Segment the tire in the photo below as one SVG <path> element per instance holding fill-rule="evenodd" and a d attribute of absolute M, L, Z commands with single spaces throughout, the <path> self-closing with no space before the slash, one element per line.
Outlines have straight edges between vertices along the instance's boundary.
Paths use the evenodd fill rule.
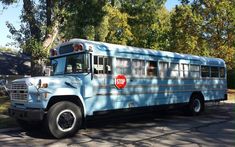
<path fill-rule="evenodd" d="M 74 135 L 82 125 L 82 116 L 81 109 L 75 104 L 71 102 L 66 101 L 62 101 L 53 105 L 49 110 L 47 116 L 46 123 L 49 133 L 54 137 L 60 139 L 58 138 L 62 138 Z"/>
<path fill-rule="evenodd" d="M 42 126 L 40 124 L 42 123 L 38 122 L 30 122 L 23 120 L 18 119 L 16 120 L 20 127 L 24 130 L 28 132 L 36 130 L 37 130 Z"/>
<path fill-rule="evenodd" d="M 189 114 L 193 116 L 196 116 L 200 114 L 204 111 L 204 106 L 205 108 L 204 104 L 204 100 L 203 97 L 197 94 L 195 94 L 191 96 L 190 101 L 188 106 L 189 110 Z"/>

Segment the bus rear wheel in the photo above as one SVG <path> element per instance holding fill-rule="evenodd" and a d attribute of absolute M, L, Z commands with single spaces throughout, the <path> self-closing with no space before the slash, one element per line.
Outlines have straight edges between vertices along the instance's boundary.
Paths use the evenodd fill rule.
<path fill-rule="evenodd" d="M 62 101 L 55 104 L 49 109 L 47 117 L 47 127 L 50 133 L 56 138 L 63 138 L 65 137 L 74 135 L 82 125 L 82 116 L 81 109 L 75 104 L 71 102 L 66 101 Z"/>
<path fill-rule="evenodd" d="M 194 116 L 198 115 L 202 112 L 204 111 L 204 104 L 203 97 L 197 94 L 193 94 L 195 95 L 192 95 L 190 101 L 188 105 L 189 110 L 189 114 Z"/>

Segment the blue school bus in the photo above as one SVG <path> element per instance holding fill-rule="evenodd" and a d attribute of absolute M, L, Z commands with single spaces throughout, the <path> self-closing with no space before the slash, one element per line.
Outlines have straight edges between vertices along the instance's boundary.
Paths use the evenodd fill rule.
<path fill-rule="evenodd" d="M 12 82 L 12 86 L 10 90 L 11 106 L 9 109 L 9 115 L 15 118 L 22 127 L 30 129 L 35 122 L 39 123 L 43 121 L 46 127 L 54 137 L 60 138 L 75 134 L 84 124 L 87 117 L 99 114 L 99 112 L 107 112 L 115 110 L 120 110 L 168 106 L 184 105 L 192 115 L 198 115 L 204 110 L 205 102 L 227 100 L 226 65 L 222 59 L 204 57 L 161 51 L 133 47 L 79 39 L 73 39 L 60 45 L 50 51 L 51 55 L 50 59 L 53 70 L 53 75 L 48 77 L 35 77 L 19 79 Z"/>

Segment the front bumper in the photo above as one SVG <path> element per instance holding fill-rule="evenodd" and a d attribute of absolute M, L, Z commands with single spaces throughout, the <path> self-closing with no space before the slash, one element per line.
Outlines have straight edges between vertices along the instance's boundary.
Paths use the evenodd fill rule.
<path fill-rule="evenodd" d="M 12 118 L 19 119 L 29 121 L 38 121 L 43 120 L 43 119 L 45 112 L 43 110 L 39 109 L 23 109 L 12 107 L 11 106 L 8 110 L 9 116 L 14 117 Z"/>

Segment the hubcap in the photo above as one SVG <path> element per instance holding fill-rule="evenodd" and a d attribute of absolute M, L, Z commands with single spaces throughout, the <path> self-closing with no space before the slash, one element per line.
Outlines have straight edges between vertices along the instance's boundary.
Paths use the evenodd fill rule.
<path fill-rule="evenodd" d="M 201 103 L 199 99 L 195 99 L 193 104 L 193 108 L 195 112 L 200 112 L 201 107 Z"/>
<path fill-rule="evenodd" d="M 58 127 L 60 131 L 66 132 L 72 130 L 74 126 L 76 121 L 76 117 L 73 111 L 68 109 L 61 111 L 57 117 L 56 122 Z"/>

